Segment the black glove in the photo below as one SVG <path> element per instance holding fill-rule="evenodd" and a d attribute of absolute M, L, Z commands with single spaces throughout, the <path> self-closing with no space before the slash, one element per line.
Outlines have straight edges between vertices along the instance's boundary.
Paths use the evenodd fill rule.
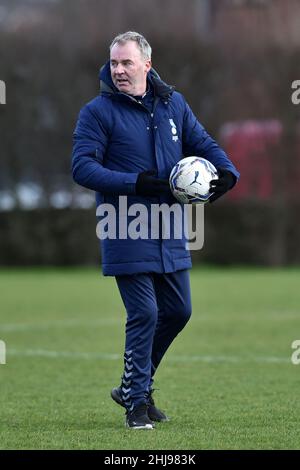
<path fill-rule="evenodd" d="M 157 175 L 157 171 L 152 170 L 150 171 L 146 171 L 139 174 L 137 179 L 136 184 L 135 190 L 137 195 L 146 196 L 158 196 L 162 194 L 171 193 L 171 192 L 168 180 L 158 178 L 153 176 Z"/>
<path fill-rule="evenodd" d="M 213 180 L 210 183 L 210 189 L 209 191 L 215 193 L 210 197 L 209 201 L 211 203 L 223 195 L 234 186 L 236 182 L 236 178 L 233 173 L 228 170 L 219 168 L 221 169 L 218 169 L 219 179 Z"/>

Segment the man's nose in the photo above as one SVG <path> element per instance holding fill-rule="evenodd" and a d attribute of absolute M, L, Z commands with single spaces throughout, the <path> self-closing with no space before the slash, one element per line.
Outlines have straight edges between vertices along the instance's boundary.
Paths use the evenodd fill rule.
<path fill-rule="evenodd" d="M 115 71 L 115 73 L 118 74 L 124 73 L 124 68 L 122 64 L 120 63 L 116 66 Z"/>

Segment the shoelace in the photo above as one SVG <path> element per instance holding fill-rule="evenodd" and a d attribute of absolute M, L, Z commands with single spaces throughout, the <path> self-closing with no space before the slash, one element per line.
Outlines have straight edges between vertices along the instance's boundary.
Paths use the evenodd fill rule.
<path fill-rule="evenodd" d="M 147 405 L 145 404 L 146 405 L 141 405 L 137 407 L 138 408 L 132 410 L 131 412 L 127 411 L 126 414 L 126 415 L 130 414 L 134 414 L 136 417 L 137 418 L 141 416 L 144 416 L 147 412 Z"/>

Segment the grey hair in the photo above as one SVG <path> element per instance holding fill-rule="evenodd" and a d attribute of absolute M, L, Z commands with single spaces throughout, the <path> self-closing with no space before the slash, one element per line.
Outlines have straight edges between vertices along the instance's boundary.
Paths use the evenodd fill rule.
<path fill-rule="evenodd" d="M 140 34 L 136 32 L 130 31 L 120 34 L 114 38 L 110 46 L 110 51 L 115 44 L 124 44 L 129 41 L 133 41 L 136 42 L 140 50 L 142 55 L 145 60 L 151 60 L 152 49 L 145 37 Z"/>

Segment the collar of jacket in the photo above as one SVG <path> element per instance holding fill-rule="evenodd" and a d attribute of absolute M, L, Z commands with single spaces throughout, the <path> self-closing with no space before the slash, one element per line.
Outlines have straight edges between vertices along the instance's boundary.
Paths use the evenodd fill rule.
<path fill-rule="evenodd" d="M 161 98 L 165 100 L 169 100 L 173 92 L 175 87 L 167 84 L 161 80 L 158 74 L 155 69 L 151 68 L 147 76 L 147 80 L 153 88 L 154 95 Z M 113 83 L 111 76 L 110 69 L 110 63 L 108 62 L 103 66 L 102 66 L 99 73 L 100 83 L 100 94 L 113 96 L 116 97 L 120 96 L 124 96 L 127 94 L 119 92 Z"/>

